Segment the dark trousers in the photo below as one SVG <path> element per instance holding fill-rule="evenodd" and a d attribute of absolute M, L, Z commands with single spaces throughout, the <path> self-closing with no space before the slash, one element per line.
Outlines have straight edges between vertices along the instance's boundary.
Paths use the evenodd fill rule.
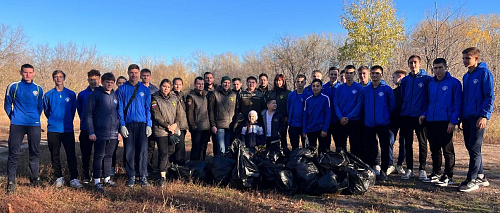
<path fill-rule="evenodd" d="M 303 137 L 302 132 L 302 127 L 294 127 L 290 126 L 288 131 L 289 133 L 290 142 L 292 147 L 292 151 L 298 148 L 299 148 L 299 139 L 302 143 L 302 148 L 306 147 L 305 146 L 305 137 Z"/>
<path fill-rule="evenodd" d="M 407 169 L 413 169 L 413 132 L 415 131 L 417 138 L 419 146 L 419 170 L 425 170 L 426 165 L 427 151 L 427 133 L 425 121 L 422 125 L 419 124 L 418 117 L 401 116 L 402 125 L 400 133 L 404 138 L 405 142 L 406 159 Z"/>
<path fill-rule="evenodd" d="M 60 158 L 61 150 L 61 144 L 63 145 L 66 154 L 68 167 L 70 172 L 70 176 L 71 180 L 78 178 L 78 174 L 76 157 L 75 150 L 75 137 L 74 132 L 63 132 L 65 133 L 48 132 L 47 137 L 49 150 L 51 154 L 51 159 L 52 167 L 54 171 L 54 177 L 56 178 L 63 177 L 61 162 Z"/>
<path fill-rule="evenodd" d="M 453 178 L 453 170 L 455 163 L 455 156 L 454 147 L 452 139 L 453 135 L 453 131 L 451 134 L 447 133 L 447 130 L 449 122 L 445 121 L 443 122 L 427 122 L 429 146 L 430 146 L 432 162 L 432 173 L 437 174 L 441 174 L 442 158 L 444 154 L 445 163 L 445 167 L 444 172 L 449 178 Z"/>
<path fill-rule="evenodd" d="M 398 156 L 397 165 L 401 166 L 403 163 L 405 159 L 405 141 L 404 137 L 402 137 L 400 130 L 402 125 L 400 116 L 399 118 L 392 119 L 390 125 L 389 124 L 390 132 L 390 146 L 389 157 L 390 157 L 389 161 L 389 165 L 393 165 L 394 164 L 393 155 L 393 150 L 396 139 L 397 134 L 398 136 L 398 131 L 400 132 L 399 137 L 399 152 Z"/>
<path fill-rule="evenodd" d="M 212 149 L 214 156 L 217 155 L 221 154 L 220 149 L 219 142 L 218 144 L 217 134 L 212 132 L 213 131 L 209 130 L 210 134 L 210 136 L 212 143 Z"/>
<path fill-rule="evenodd" d="M 116 159 L 118 146 L 120 141 L 118 140 L 115 147 L 113 154 L 112 159 L 111 167 L 116 167 Z"/>
<path fill-rule="evenodd" d="M 181 130 L 180 141 L 179 143 L 175 145 L 175 150 L 169 157 L 169 161 L 172 163 L 174 163 L 181 166 L 185 165 L 186 160 L 185 157 L 185 138 L 187 130 Z"/>
<path fill-rule="evenodd" d="M 112 159 L 113 153 L 118 142 L 117 138 L 110 140 L 98 140 L 94 143 L 94 147 L 93 170 L 93 178 L 95 179 L 103 177 L 107 177 L 111 176 L 111 169 Z M 102 177 L 101 174 L 101 169 L 103 172 Z"/>
<path fill-rule="evenodd" d="M 326 152 L 330 147 L 330 138 L 321 136 L 321 130 L 313 132 L 311 132 L 307 133 L 307 137 L 309 142 L 309 146 L 318 148 L 319 153 L 317 154 Z M 317 141 L 319 144 L 317 147 Z"/>
<path fill-rule="evenodd" d="M 208 142 L 210 139 L 211 134 L 209 130 L 204 130 L 198 131 L 200 130 L 193 130 L 195 131 L 191 131 L 192 141 L 191 158 L 189 159 L 194 160 L 205 160 L 207 147 Z"/>
<path fill-rule="evenodd" d="M 8 177 L 8 181 L 15 181 L 15 179 L 19 157 L 20 149 L 21 144 L 25 134 L 27 134 L 28 143 L 29 151 L 29 159 L 30 163 L 29 165 L 31 174 L 31 180 L 35 180 L 39 175 L 39 149 L 41 138 L 41 126 L 30 126 L 10 125 L 8 144 L 9 151 L 7 167 Z"/>
<path fill-rule="evenodd" d="M 124 139 L 125 159 L 126 157 L 125 165 L 125 169 L 128 176 L 129 177 L 137 176 L 136 175 L 137 172 L 140 176 L 147 176 L 147 152 L 148 140 L 145 133 L 146 129 L 146 123 L 127 123 L 126 127 L 129 133 L 128 138 Z M 137 152 L 138 158 L 138 171 L 135 170 L 135 156 Z"/>
<path fill-rule="evenodd" d="M 84 178 L 90 178 L 90 159 L 92 154 L 93 146 L 94 142 L 89 140 L 89 135 L 87 131 L 83 130 L 81 130 L 79 137 L 80 147 L 82 158 L 82 166 L 83 174 Z"/>
<path fill-rule="evenodd" d="M 157 140 L 158 149 L 158 153 L 160 157 L 159 166 L 159 171 L 162 172 L 166 172 L 168 167 L 170 164 L 169 159 L 169 155 L 170 155 L 174 152 L 175 146 L 176 145 L 170 144 L 169 143 L 169 138 L 168 136 L 166 137 L 158 137 Z"/>
<path fill-rule="evenodd" d="M 347 138 L 349 138 L 350 148 L 350 152 L 356 156 L 360 157 L 363 153 L 363 144 L 361 140 L 361 130 L 362 126 L 361 121 L 357 120 L 351 120 L 345 125 L 341 125 L 340 122 L 336 125 L 335 126 L 338 136 L 333 138 L 337 138 L 335 141 L 336 146 L 338 151 L 338 147 L 339 147 L 347 151 Z"/>
<path fill-rule="evenodd" d="M 469 163 L 469 167 L 467 175 L 467 179 L 477 179 L 477 174 L 484 174 L 483 169 L 482 156 L 482 152 L 481 150 L 485 129 L 479 130 L 476 127 L 477 120 L 479 119 L 478 117 L 472 118 L 462 119 L 462 124 L 464 137 L 465 145 L 469 153 L 470 160 Z"/>
<path fill-rule="evenodd" d="M 154 152 L 156 144 L 156 142 L 157 138 L 152 135 L 151 136 L 147 138 L 148 142 L 147 151 L 147 158 L 148 170 L 152 170 L 153 166 L 153 160 Z M 138 159 L 139 157 L 136 152 L 136 162 L 138 162 Z M 158 154 L 158 158 L 159 160 L 159 156 Z M 159 164 L 159 161 L 158 162 Z"/>
<path fill-rule="evenodd" d="M 337 151 L 339 151 L 341 149 L 347 150 L 346 146 L 348 145 L 346 143 L 344 147 L 342 143 L 339 144 L 339 128 L 340 123 L 338 120 L 337 122 L 331 123 L 330 124 L 327 134 L 327 138 L 329 138 L 329 140 L 333 140 L 336 150 Z"/>
<path fill-rule="evenodd" d="M 365 154 L 363 158 L 365 162 L 371 166 L 380 165 L 382 170 L 382 171 L 386 171 L 389 165 L 389 150 L 390 142 L 389 136 L 390 134 L 389 125 L 383 125 L 381 126 L 370 127 L 366 126 L 364 127 L 365 137 L 364 148 L 365 146 Z M 380 153 L 381 163 L 377 162 L 378 148 L 380 142 Z M 376 140 L 378 135 L 378 141 Z"/>

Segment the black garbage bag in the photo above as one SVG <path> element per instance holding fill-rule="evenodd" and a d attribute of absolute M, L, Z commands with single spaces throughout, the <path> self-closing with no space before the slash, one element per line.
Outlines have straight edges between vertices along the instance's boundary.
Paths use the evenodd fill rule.
<path fill-rule="evenodd" d="M 349 163 L 346 169 L 347 174 L 348 172 L 349 182 L 349 187 L 343 190 L 341 194 L 363 194 L 368 191 L 369 187 L 375 185 L 376 176 L 374 171 L 369 166 L 356 156 L 346 152 L 345 154 L 348 158 Z"/>
<path fill-rule="evenodd" d="M 239 189 L 244 189 L 254 187 L 256 187 L 259 182 L 259 178 L 260 178 L 258 166 L 250 159 L 252 154 L 247 151 L 245 151 L 244 146 L 240 146 L 239 152 L 237 159 L 236 165 L 232 172 L 231 185 Z"/>
<path fill-rule="evenodd" d="M 290 155 L 286 164 L 286 167 L 290 169 L 294 169 L 299 163 L 303 162 L 303 159 L 309 159 L 311 160 L 315 158 L 316 156 L 316 152 L 313 150 L 312 150 L 305 148 L 298 148 L 290 153 Z"/>
<path fill-rule="evenodd" d="M 179 179 L 186 181 L 190 181 L 192 176 L 191 169 L 185 166 L 181 166 L 172 163 L 168 168 L 168 178 Z"/>
<path fill-rule="evenodd" d="M 188 167 L 190 170 L 191 179 L 195 182 L 200 181 L 205 181 L 206 179 L 206 172 L 205 167 L 206 169 L 207 163 L 204 161 L 190 161 L 188 162 L 187 162 L 185 167 Z"/>
<path fill-rule="evenodd" d="M 294 177 L 292 173 L 293 172 L 289 170 L 284 168 L 277 169 L 275 181 L 276 180 L 275 186 L 277 190 L 278 191 L 284 194 L 289 195 L 293 195 L 296 193 L 297 189 L 297 185 L 294 181 Z"/>
<path fill-rule="evenodd" d="M 255 155 L 252 159 L 258 166 L 260 177 L 261 175 L 261 181 L 260 183 L 262 188 L 274 188 L 275 186 L 276 181 L 277 173 L 279 169 L 284 169 L 285 165 L 281 163 L 275 163 L 271 160 L 266 158 L 264 158 L 258 155 Z"/>
<path fill-rule="evenodd" d="M 244 142 L 237 138 L 233 140 L 231 144 L 228 148 L 228 153 L 224 156 L 229 157 L 236 159 L 238 157 L 239 151 L 242 147 L 243 150 L 245 146 Z"/>
<path fill-rule="evenodd" d="M 274 144 L 270 144 L 265 150 L 260 153 L 259 154 L 260 157 L 263 158 L 271 160 L 274 163 L 278 162 L 280 159 L 284 157 L 283 151 L 281 149 L 280 145 L 277 143 L 272 143 Z"/>
<path fill-rule="evenodd" d="M 319 171 L 315 164 L 310 160 L 306 159 L 308 158 L 303 158 L 301 163 L 297 164 L 297 166 L 293 169 L 292 169 L 296 182 L 299 186 L 298 190 L 306 193 L 313 192 L 313 190 L 316 186 L 319 173 Z"/>
<path fill-rule="evenodd" d="M 315 191 L 317 194 L 330 193 L 335 193 L 338 191 L 339 185 L 337 181 L 337 175 L 332 171 L 331 171 L 326 174 L 319 178 L 318 178 L 316 187 Z"/>
<path fill-rule="evenodd" d="M 207 176 L 208 182 L 212 182 L 216 184 L 226 185 L 230 183 L 231 173 L 236 164 L 236 160 L 226 157 L 224 157 L 220 155 L 215 155 L 207 164 L 207 171 L 208 175 Z"/>
<path fill-rule="evenodd" d="M 330 151 L 323 153 L 318 158 L 318 162 L 320 169 L 324 170 L 324 174 L 328 173 L 330 171 L 337 172 L 344 171 L 346 166 L 348 165 L 348 161 L 346 156 L 343 150 L 339 151 L 341 152 L 336 152 Z"/>

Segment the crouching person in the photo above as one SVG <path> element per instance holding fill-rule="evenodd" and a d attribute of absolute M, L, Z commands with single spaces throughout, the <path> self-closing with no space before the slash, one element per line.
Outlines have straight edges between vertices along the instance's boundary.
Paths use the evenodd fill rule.
<path fill-rule="evenodd" d="M 111 73 L 105 73 L 101 78 L 102 86 L 98 87 L 88 96 L 85 115 L 89 134 L 89 140 L 94 142 L 93 174 L 94 182 L 97 192 L 104 193 L 103 185 L 109 186 L 113 186 L 116 184 L 110 179 L 111 173 L 111 166 L 113 153 L 118 142 L 119 121 L 118 114 L 118 99 L 117 95 L 113 89 L 115 82 L 115 76 Z M 104 177 L 103 183 L 101 183 L 100 177 Z M 101 176 L 101 170 L 103 171 Z"/>
<path fill-rule="evenodd" d="M 153 129 L 154 133 L 157 137 L 157 142 L 160 159 L 159 166 L 160 174 L 161 176 L 159 184 L 160 186 L 164 186 L 166 182 L 167 169 L 169 165 L 169 157 L 175 150 L 175 144 L 170 142 L 174 134 L 179 135 L 180 131 L 179 124 L 181 117 L 181 113 L 183 113 L 179 99 L 172 90 L 173 86 L 171 81 L 168 79 L 163 79 L 161 82 L 159 91 L 155 92 L 152 97 L 151 104 L 153 123 Z"/>

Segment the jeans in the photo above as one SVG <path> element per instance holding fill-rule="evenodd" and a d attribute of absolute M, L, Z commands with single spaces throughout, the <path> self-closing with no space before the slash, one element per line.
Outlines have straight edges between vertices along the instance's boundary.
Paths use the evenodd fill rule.
<path fill-rule="evenodd" d="M 414 130 L 417 137 L 419 147 L 419 170 L 425 170 L 426 165 L 427 151 L 427 133 L 425 121 L 423 124 L 419 124 L 418 117 L 401 116 L 402 125 L 400 134 L 404 137 L 405 142 L 406 158 L 407 169 L 413 170 L 413 132 Z"/>
<path fill-rule="evenodd" d="M 60 157 L 61 144 L 63 145 L 66 153 L 68 167 L 70 172 L 71 179 L 77 179 L 78 175 L 77 164 L 75 150 L 75 141 L 74 132 L 63 132 L 65 133 L 48 132 L 47 135 L 48 145 L 51 156 L 51 160 L 52 166 L 54 173 L 55 178 L 63 177 L 61 162 Z"/>
<path fill-rule="evenodd" d="M 128 138 L 124 139 L 125 159 L 126 157 L 125 165 L 125 169 L 128 177 L 136 176 L 136 173 L 139 173 L 139 176 L 147 176 L 147 159 L 148 155 L 147 151 L 148 145 L 148 139 L 145 134 L 146 128 L 146 123 L 127 123 L 126 127 L 129 133 Z M 135 170 L 135 156 L 137 152 L 138 158 L 138 171 Z"/>
<path fill-rule="evenodd" d="M 476 123 L 479 117 L 472 118 L 462 119 L 462 123 L 465 145 L 469 153 L 470 160 L 469 163 L 469 167 L 467 175 L 467 179 L 477 179 L 477 174 L 484 174 L 482 160 L 482 152 L 481 150 L 485 129 L 479 130 L 476 127 Z"/>
<path fill-rule="evenodd" d="M 21 144 L 25 134 L 27 134 L 28 143 L 29 151 L 29 166 L 31 174 L 31 180 L 35 180 L 39 175 L 39 149 L 41 138 L 41 126 L 30 126 L 10 125 L 9 135 L 8 142 L 8 147 L 9 151 L 8 156 L 7 171 L 8 181 L 15 181 L 15 179 Z"/>
<path fill-rule="evenodd" d="M 228 128 L 218 128 L 217 131 L 217 140 L 219 151 L 218 153 L 221 154 L 225 153 L 229 150 L 226 149 L 229 148 L 231 142 L 230 139 L 231 136 L 230 131 Z"/>
<path fill-rule="evenodd" d="M 402 136 L 400 131 L 401 127 L 401 120 L 398 116 L 398 118 L 392 119 L 390 124 L 389 127 L 391 132 L 390 133 L 390 150 L 389 157 L 390 157 L 389 161 L 389 165 L 393 165 L 394 164 L 393 155 L 393 150 L 396 139 L 397 134 L 398 136 L 398 131 L 400 132 L 399 137 L 399 152 L 397 161 L 397 165 L 400 166 L 402 165 L 405 159 L 405 138 Z"/>
<path fill-rule="evenodd" d="M 118 140 L 117 139 L 107 140 L 100 140 L 99 139 L 94 143 L 94 147 L 93 170 L 93 178 L 95 179 L 103 177 L 107 177 L 111 176 L 111 169 L 112 159 L 113 153 L 118 142 Z M 101 169 L 103 172 L 102 177 L 101 174 Z"/>
<path fill-rule="evenodd" d="M 445 121 L 443 122 L 427 122 L 428 132 L 428 137 L 431 154 L 433 168 L 431 173 L 437 174 L 441 174 L 442 159 L 442 155 L 444 155 L 445 163 L 445 167 L 444 172 L 449 178 L 453 178 L 453 170 L 455 163 L 455 155 L 453 141 L 452 142 L 453 133 L 447 133 L 447 130 L 449 122 Z"/>

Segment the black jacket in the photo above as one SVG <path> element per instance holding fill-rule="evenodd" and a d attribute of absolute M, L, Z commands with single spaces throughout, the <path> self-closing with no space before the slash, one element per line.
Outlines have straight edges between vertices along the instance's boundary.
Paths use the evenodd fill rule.
<path fill-rule="evenodd" d="M 88 130 L 89 134 L 95 134 L 98 140 L 105 140 L 118 139 L 119 126 L 120 126 L 118 115 L 118 98 L 116 94 L 113 89 L 109 95 L 102 86 L 95 88 L 88 98 L 85 112 L 85 116 Z"/>
<path fill-rule="evenodd" d="M 271 141 L 272 141 L 281 139 L 281 135 L 283 135 L 285 130 L 284 119 L 283 115 L 278 111 L 275 111 L 272 118 L 271 123 L 271 137 L 270 135 Z M 267 138 L 267 128 L 268 128 L 267 124 L 268 110 L 264 110 L 261 112 L 262 122 L 261 122 L 264 132 L 264 134 Z"/>
<path fill-rule="evenodd" d="M 274 89 L 268 92 L 268 96 L 271 100 L 272 99 L 276 100 L 277 107 L 277 111 L 278 111 L 284 116 L 282 117 L 288 118 L 287 106 L 287 102 L 288 96 L 291 91 L 286 89 L 280 88 L 274 88 Z"/>

